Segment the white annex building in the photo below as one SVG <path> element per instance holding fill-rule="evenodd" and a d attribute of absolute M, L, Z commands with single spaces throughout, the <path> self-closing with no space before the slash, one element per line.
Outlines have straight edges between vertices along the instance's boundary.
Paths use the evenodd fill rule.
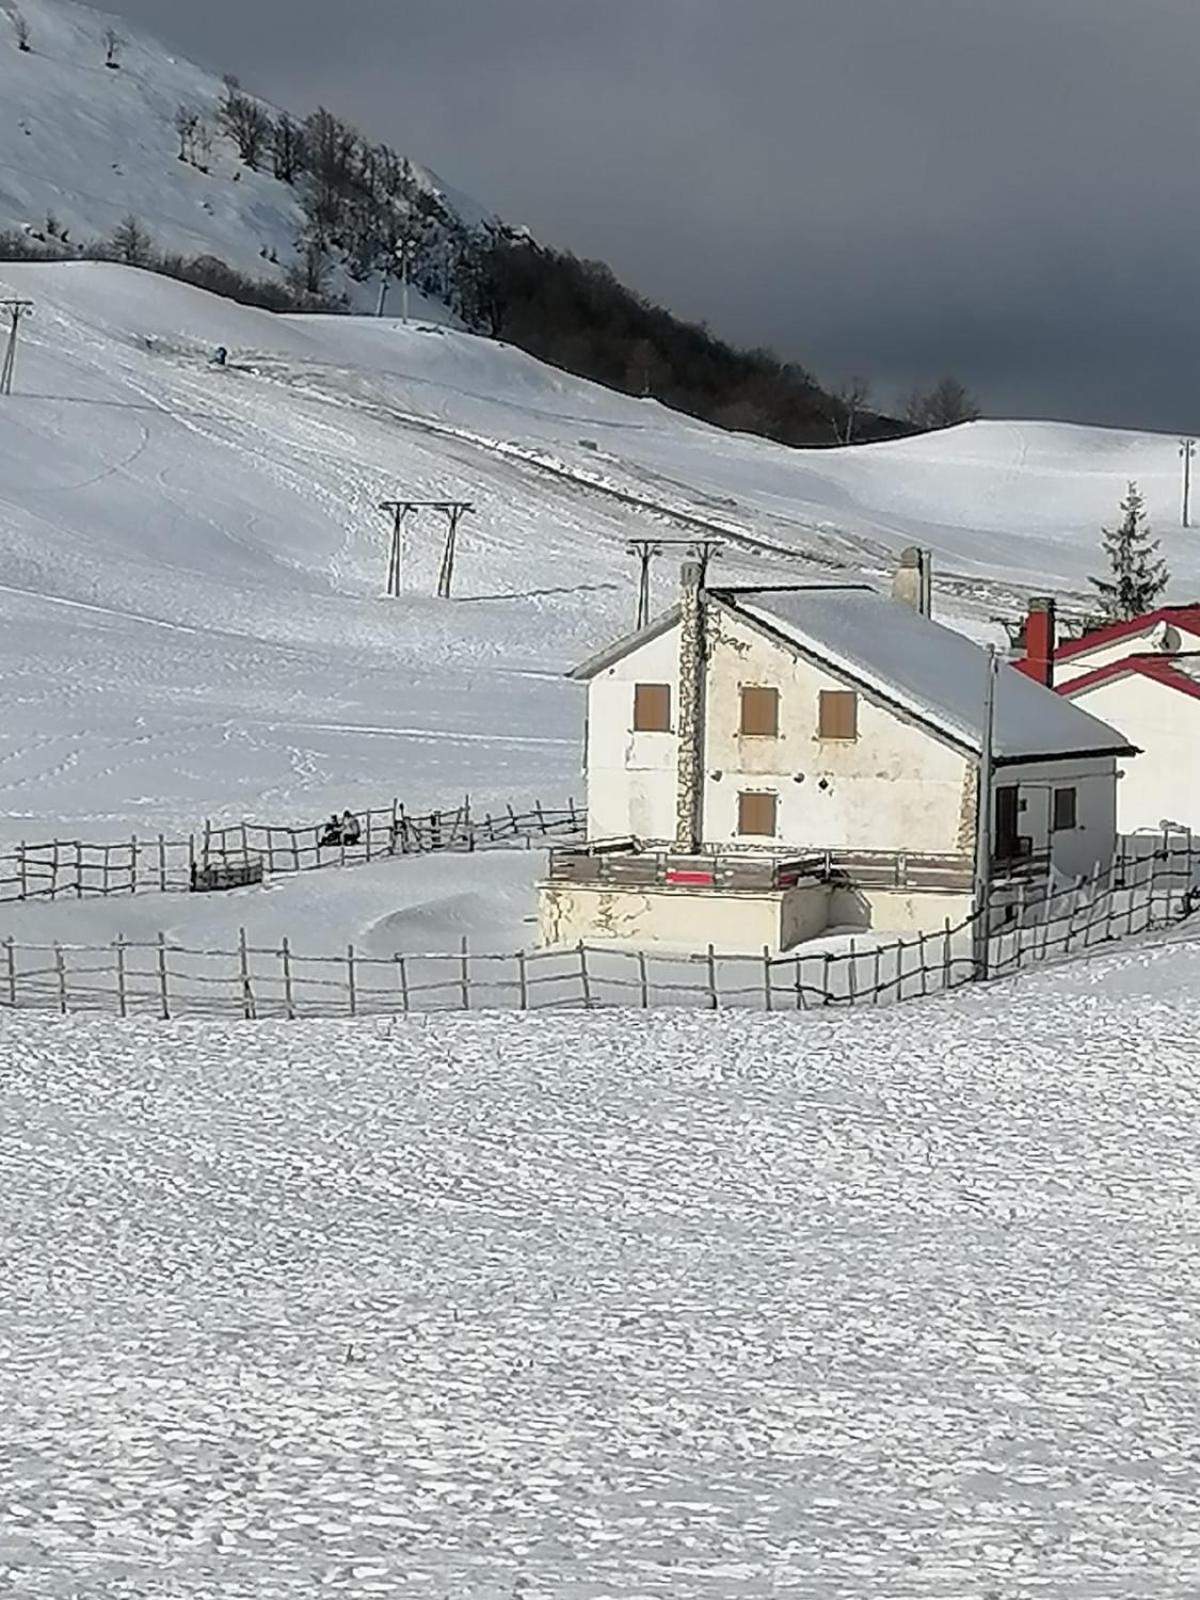
<path fill-rule="evenodd" d="M 988 671 L 987 653 L 963 636 L 863 585 L 700 590 L 693 571 L 678 606 L 576 669 L 588 692 L 586 759 L 590 845 L 583 851 L 559 852 L 541 895 L 541 935 L 547 944 L 601 936 L 752 948 L 787 947 L 837 924 L 907 932 L 938 927 L 969 910 L 976 839 L 976 797 L 984 745 Z M 1123 735 L 1006 664 L 999 666 L 994 693 L 991 841 L 996 873 L 1084 874 L 1108 863 L 1114 854 L 1118 761 L 1136 753 Z"/>
<path fill-rule="evenodd" d="M 1055 689 L 1072 704 L 1123 729 L 1142 751 L 1119 790 L 1118 825 L 1122 834 L 1169 829 L 1200 830 L 1200 605 L 1159 609 L 1131 621 L 1108 626 L 1063 644 L 1052 652 Z"/>

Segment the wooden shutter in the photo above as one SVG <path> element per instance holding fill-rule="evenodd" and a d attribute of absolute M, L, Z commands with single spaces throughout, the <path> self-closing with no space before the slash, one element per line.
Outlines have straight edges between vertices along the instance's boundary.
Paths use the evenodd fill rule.
<path fill-rule="evenodd" d="M 671 685 L 640 683 L 635 685 L 634 702 L 634 731 L 670 732 L 671 727 Z"/>
<path fill-rule="evenodd" d="M 834 691 L 822 690 L 819 697 L 819 737 L 823 739 L 852 741 L 858 738 L 858 695 L 852 691 Z"/>
<path fill-rule="evenodd" d="M 1071 831 L 1077 827 L 1077 792 L 1074 787 L 1055 789 L 1053 795 L 1053 808 L 1052 831 Z"/>
<path fill-rule="evenodd" d="M 777 737 L 779 729 L 779 691 L 771 687 L 742 687 L 741 692 L 741 710 L 740 731 L 742 735 Z"/>
<path fill-rule="evenodd" d="M 738 831 L 741 836 L 775 837 L 777 830 L 777 813 L 778 797 L 775 793 L 752 792 L 741 792 L 738 798 Z"/>

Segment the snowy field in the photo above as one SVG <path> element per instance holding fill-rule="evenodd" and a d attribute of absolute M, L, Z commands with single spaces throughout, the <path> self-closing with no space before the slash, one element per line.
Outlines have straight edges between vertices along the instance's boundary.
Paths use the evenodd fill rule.
<path fill-rule="evenodd" d="M 7 1283 L 0 1329 L 0 1587 L 18 1600 L 422 1596 L 461 1600 L 741 1597 L 1192 1597 L 1200 1586 L 1197 1231 L 1195 945 L 1164 945 L 926 1005 L 917 1031 L 908 1010 L 784 1019 L 693 1016 L 440 1019 L 403 1025 L 132 1026 L 4 1020 L 0 1191 Z"/>
<path fill-rule="evenodd" d="M 722 532 L 730 540 L 720 568 L 731 581 L 863 578 L 886 584 L 898 548 L 917 539 L 937 550 L 937 612 L 975 635 L 1000 637 L 997 616 L 1018 614 L 1030 592 L 1081 593 L 1096 562 L 1097 529 L 1136 475 L 1156 518 L 1181 599 L 1200 583 L 1196 542 L 1172 529 L 1178 464 L 1174 440 L 1042 424 L 982 423 L 934 437 L 858 450 L 796 451 L 715 429 L 567 376 L 511 349 L 451 331 L 369 319 L 272 317 L 147 274 L 104 264 L 0 267 L 0 287 L 36 300 L 20 351 L 16 395 L 0 403 L 0 846 L 57 835 L 95 840 L 188 833 L 204 819 L 300 822 L 400 796 L 411 809 L 456 805 L 468 791 L 477 807 L 581 796 L 582 692 L 563 673 L 629 625 L 635 597 L 628 537 Z M 429 517 L 413 524 L 406 541 L 404 595 L 384 598 L 389 528 L 377 502 L 397 496 L 469 498 L 453 602 L 434 598 L 442 532 Z M 58 906 L 52 928 L 41 913 L 6 910 L 0 934 L 79 941 L 74 908 Z M 367 943 L 380 916 L 376 877 L 355 875 L 365 901 L 355 914 L 343 889 L 337 934 Z M 485 910 L 479 934 L 512 923 L 512 902 Z M 676 576 L 665 558 L 658 567 L 657 603 L 671 599 Z M 232 369 L 211 370 L 206 357 L 218 342 L 230 347 Z M 209 919 L 210 910 L 167 907 L 156 917 Z M 249 914 L 228 904 L 224 941 Z"/>

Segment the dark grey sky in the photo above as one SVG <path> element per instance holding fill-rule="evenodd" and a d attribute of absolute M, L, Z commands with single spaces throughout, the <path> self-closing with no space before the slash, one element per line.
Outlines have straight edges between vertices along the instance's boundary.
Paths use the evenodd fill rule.
<path fill-rule="evenodd" d="M 829 379 L 862 370 L 884 398 L 949 369 L 978 391 L 988 411 L 1187 429 L 1200 428 L 1198 262 L 1200 254 L 1200 44 L 1196 0 L 337 0 L 106 0 L 106 7 L 300 113 L 322 102 L 548 241 L 606 260 L 634 287 L 739 343 L 766 343 Z"/>

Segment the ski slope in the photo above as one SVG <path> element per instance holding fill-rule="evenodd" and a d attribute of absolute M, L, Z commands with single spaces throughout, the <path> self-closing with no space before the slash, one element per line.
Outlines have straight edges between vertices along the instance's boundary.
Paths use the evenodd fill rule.
<path fill-rule="evenodd" d="M 128 268 L 80 263 L 0 266 L 0 291 L 30 296 L 38 308 L 23 330 L 15 394 L 0 403 L 0 840 L 187 832 L 203 819 L 303 820 L 398 794 L 413 806 L 563 797 L 580 791 L 582 697 L 565 670 L 629 626 L 634 598 L 630 535 L 720 533 L 729 540 L 721 568 L 733 581 L 863 577 L 885 584 L 897 549 L 917 539 L 936 549 L 938 612 L 975 634 L 1000 636 L 993 618 L 1018 613 L 1030 591 L 1081 592 L 1095 563 L 1099 526 L 1137 476 L 1160 528 L 1180 599 L 1200 577 L 1191 537 L 1171 528 L 1178 465 L 1174 440 L 1044 424 L 981 423 L 933 437 L 854 450 L 805 452 L 726 433 L 552 370 L 520 352 L 449 330 L 370 319 L 273 317 Z M 462 531 L 455 601 L 434 598 L 442 530 L 427 516 L 410 527 L 402 598 L 383 598 L 390 528 L 377 503 L 396 496 L 469 499 L 477 509 Z M 676 575 L 668 559 L 658 566 L 657 602 L 670 600 Z M 232 351 L 228 370 L 207 365 L 218 342 Z"/>
<path fill-rule="evenodd" d="M 917 1030 L 907 1009 L 752 1018 L 690 1014 L 435 1018 L 405 1024 L 199 1025 L 5 1019 L 0 1113 L 0 1230 L 9 1242 L 0 1323 L 0 1589 L 14 1600 L 310 1600 L 310 1596 L 722 1600 L 1068 1595 L 1074 1600 L 1191 1600 L 1200 1586 L 1196 1444 L 1200 1429 L 1193 1002 L 1200 966 L 1195 943 L 1120 955 L 924 1004 Z"/>

